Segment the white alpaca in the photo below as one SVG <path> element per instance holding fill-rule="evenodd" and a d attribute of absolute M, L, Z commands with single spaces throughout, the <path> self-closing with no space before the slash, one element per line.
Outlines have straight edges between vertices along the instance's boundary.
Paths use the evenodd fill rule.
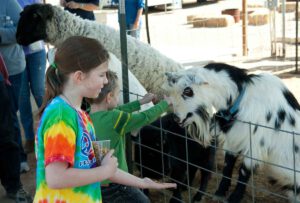
<path fill-rule="evenodd" d="M 18 25 L 17 36 L 17 40 L 19 44 L 26 45 L 38 40 L 44 40 L 56 46 L 63 42 L 67 38 L 74 35 L 90 37 L 99 40 L 108 51 L 113 53 L 119 59 L 121 59 L 120 38 L 119 32 L 107 26 L 88 20 L 84 20 L 77 16 L 66 11 L 59 7 L 46 4 L 34 4 L 25 8 L 21 15 Z M 183 67 L 178 63 L 163 55 L 152 47 L 129 36 L 127 37 L 128 59 L 128 67 L 148 91 L 161 95 L 163 91 L 161 88 L 164 80 L 164 72 L 169 71 L 178 71 Z"/>
<path fill-rule="evenodd" d="M 270 74 L 248 75 L 244 70 L 224 64 L 209 64 L 201 68 L 195 68 L 188 70 L 172 73 L 168 73 L 168 82 L 163 86 L 170 94 L 173 101 L 174 111 L 177 116 L 177 121 L 183 126 L 188 126 L 196 139 L 207 145 L 214 135 L 214 131 L 217 130 L 217 134 L 223 134 L 225 140 L 224 149 L 230 151 L 226 153 L 223 174 L 230 178 L 232 174 L 232 170 L 238 154 L 245 155 L 254 159 L 244 158 L 239 174 L 239 182 L 234 191 L 227 200 L 229 202 L 240 202 L 246 187 L 243 183 L 248 181 L 251 175 L 251 170 L 263 164 L 261 161 L 278 165 L 278 166 L 268 164 L 268 177 L 272 180 L 276 180 L 288 194 L 291 201 L 294 200 L 294 189 L 296 189 L 296 197 L 299 202 L 300 168 L 300 105 L 292 94 L 277 77 Z M 230 185 L 230 180 L 224 176 L 215 195 L 224 197 Z M 210 132 L 209 126 L 212 121 L 212 112 L 207 111 L 214 108 L 217 112 L 214 118 L 216 122 L 216 128 Z M 252 128 L 244 122 L 249 122 L 253 123 Z M 283 131 L 295 132 L 294 137 L 292 133 L 287 133 Z M 261 126 L 267 126 L 271 128 L 265 128 Z M 294 174 L 294 163 L 296 172 Z"/>

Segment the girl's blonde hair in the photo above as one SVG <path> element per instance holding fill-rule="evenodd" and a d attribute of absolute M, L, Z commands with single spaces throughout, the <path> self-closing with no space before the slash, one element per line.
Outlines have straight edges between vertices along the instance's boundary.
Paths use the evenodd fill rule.
<path fill-rule="evenodd" d="M 40 108 L 38 115 L 41 116 L 45 108 L 49 102 L 56 96 L 62 93 L 63 87 L 67 80 L 68 80 L 69 74 L 78 71 L 82 71 L 83 73 L 87 73 L 98 66 L 108 61 L 109 55 L 107 51 L 100 43 L 100 42 L 94 39 L 80 36 L 72 36 L 64 41 L 57 49 L 55 56 L 54 62 L 48 68 L 46 74 L 46 90 L 44 98 L 43 103 Z"/>

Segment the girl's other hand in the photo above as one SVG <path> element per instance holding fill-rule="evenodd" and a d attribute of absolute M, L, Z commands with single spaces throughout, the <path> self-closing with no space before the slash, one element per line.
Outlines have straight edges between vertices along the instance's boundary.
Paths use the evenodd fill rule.
<path fill-rule="evenodd" d="M 101 167 L 105 167 L 107 169 L 107 173 L 109 174 L 106 174 L 110 177 L 114 175 L 116 173 L 118 166 L 117 158 L 113 156 L 114 151 L 113 149 L 111 150 L 106 154 L 101 162 Z"/>
<path fill-rule="evenodd" d="M 152 101 L 154 102 L 155 98 L 156 100 L 156 95 L 152 93 L 147 93 L 143 98 L 139 100 L 139 101 L 141 105 L 148 103 Z"/>
<path fill-rule="evenodd" d="M 159 183 L 152 180 L 148 178 L 144 178 L 143 181 L 144 181 L 145 187 L 143 188 L 152 189 L 160 189 L 175 188 L 177 187 L 177 184 L 175 183 Z"/>

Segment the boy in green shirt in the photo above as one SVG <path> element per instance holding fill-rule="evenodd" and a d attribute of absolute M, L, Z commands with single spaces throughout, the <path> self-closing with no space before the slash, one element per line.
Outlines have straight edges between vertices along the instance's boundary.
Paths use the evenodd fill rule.
<path fill-rule="evenodd" d="M 142 99 L 117 107 L 119 100 L 120 85 L 118 83 L 117 75 L 113 72 L 109 71 L 107 74 L 108 78 L 108 84 L 105 85 L 96 99 L 89 100 L 91 107 L 91 112 L 90 116 L 94 124 L 96 136 L 99 140 L 110 140 L 110 147 L 115 150 L 114 154 L 118 159 L 118 168 L 128 173 L 128 169 L 125 154 L 125 134 L 129 132 L 140 128 L 145 125 L 149 124 L 158 118 L 163 113 L 167 111 L 169 106 L 171 103 L 167 97 L 151 108 L 142 112 L 133 114 L 132 112 L 140 110 L 141 105 L 151 102 L 156 97 L 152 94 L 146 94 Z M 150 202 L 148 198 L 137 188 L 111 183 L 108 181 L 104 181 L 101 185 L 107 185 L 106 187 L 102 186 L 102 193 L 103 203 L 108 202 L 110 203 L 115 202 Z"/>

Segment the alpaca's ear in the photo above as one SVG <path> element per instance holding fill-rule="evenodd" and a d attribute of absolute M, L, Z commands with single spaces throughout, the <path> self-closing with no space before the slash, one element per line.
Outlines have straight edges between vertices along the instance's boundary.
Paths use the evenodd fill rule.
<path fill-rule="evenodd" d="M 36 14 L 42 18 L 44 20 L 50 19 L 52 18 L 54 14 L 53 9 L 51 4 L 45 4 L 41 5 L 36 11 Z"/>

